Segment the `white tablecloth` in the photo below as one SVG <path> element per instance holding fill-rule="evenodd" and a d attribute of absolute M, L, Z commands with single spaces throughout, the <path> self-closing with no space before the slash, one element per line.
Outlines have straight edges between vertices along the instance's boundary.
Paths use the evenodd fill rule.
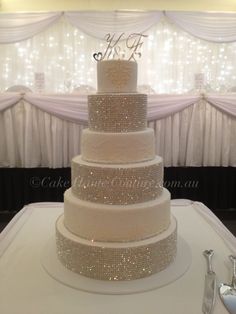
<path fill-rule="evenodd" d="M 228 255 L 236 251 L 236 242 L 233 236 L 203 204 L 184 200 L 172 201 L 172 211 L 178 221 L 178 232 L 188 243 L 192 251 L 192 264 L 186 274 L 176 281 L 164 287 L 152 291 L 130 295 L 103 295 L 88 293 L 70 288 L 58 282 L 50 277 L 43 268 L 40 261 L 44 247 L 50 237 L 54 235 L 54 225 L 56 219 L 63 209 L 63 203 L 40 203 L 28 205 L 18 213 L 12 221 L 0 235 L 0 313 L 9 314 L 47 314 L 129 314 L 174 314 L 200 314 L 204 285 L 204 277 L 206 270 L 206 262 L 202 254 L 202 250 L 211 248 L 215 250 L 215 255 L 213 261 L 213 266 L 218 278 L 218 282 L 229 282 L 231 275 L 228 262 Z M 218 297 L 217 299 L 214 314 L 223 314 L 227 313 Z"/>

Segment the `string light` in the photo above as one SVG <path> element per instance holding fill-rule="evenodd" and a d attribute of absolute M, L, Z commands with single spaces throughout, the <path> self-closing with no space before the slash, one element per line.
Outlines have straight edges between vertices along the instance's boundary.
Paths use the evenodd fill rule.
<path fill-rule="evenodd" d="M 45 78 L 45 92 L 51 92 L 62 93 L 70 91 L 77 86 L 86 84 L 96 88 L 96 64 L 92 57 L 93 53 L 105 50 L 106 42 L 88 36 L 62 19 L 61 21 L 43 32 L 28 40 L 13 44 L 2 45 L 0 52 L 0 71 L 2 78 L 1 85 L 2 91 L 13 85 L 26 85 L 34 90 L 34 72 L 44 72 Z M 210 43 L 191 36 L 166 21 L 162 21 L 147 32 L 148 36 L 142 48 L 142 58 L 138 60 L 139 66 L 139 85 L 148 85 L 158 93 L 184 93 L 194 89 L 194 73 L 204 73 L 205 84 L 215 91 L 222 91 L 236 85 L 236 69 L 234 60 L 236 59 L 236 43 L 222 44 Z"/>

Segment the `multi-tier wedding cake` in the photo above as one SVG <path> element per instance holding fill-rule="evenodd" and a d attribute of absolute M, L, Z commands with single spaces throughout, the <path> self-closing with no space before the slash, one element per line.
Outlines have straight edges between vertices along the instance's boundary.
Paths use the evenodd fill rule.
<path fill-rule="evenodd" d="M 129 280 L 147 277 L 164 269 L 173 262 L 176 254 L 177 240 L 177 228 L 176 221 L 170 214 L 170 194 L 163 186 L 163 165 L 161 157 L 155 156 L 154 133 L 153 129 L 147 128 L 147 95 L 137 93 L 137 63 L 133 61 L 117 60 L 107 60 L 97 62 L 97 77 L 98 93 L 88 96 L 89 128 L 83 131 L 82 138 L 81 155 L 72 159 L 72 187 L 65 192 L 64 199 L 64 214 L 57 219 L 56 228 L 57 255 L 62 264 L 72 271 L 91 278 L 103 280 Z"/>

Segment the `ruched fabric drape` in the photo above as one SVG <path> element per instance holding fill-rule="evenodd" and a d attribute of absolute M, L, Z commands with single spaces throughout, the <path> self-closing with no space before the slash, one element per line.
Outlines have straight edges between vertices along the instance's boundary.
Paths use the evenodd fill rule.
<path fill-rule="evenodd" d="M 63 15 L 64 15 L 68 22 L 77 28 L 94 37 L 101 39 L 108 33 L 137 33 L 144 32 L 154 25 L 160 22 L 164 16 L 173 23 L 177 25 L 192 35 L 202 39 L 214 42 L 229 42 L 236 41 L 236 13 L 196 12 L 168 11 L 167 12 L 161 11 L 108 11 L 76 11 L 74 12 L 56 12 L 22 13 L 0 13 L 0 44 L 12 43 L 24 40 L 32 37 L 53 24 Z"/>
<path fill-rule="evenodd" d="M 125 33 L 127 35 L 131 33 L 143 33 L 152 26 L 160 21 L 164 14 L 160 11 L 143 12 L 137 11 L 138 12 L 132 11 L 100 12 L 93 11 L 89 12 L 65 12 L 65 16 L 68 21 L 73 25 L 84 32 L 89 35 L 100 39 L 104 39 L 104 34 L 111 33 L 111 34 L 116 33 L 117 35 L 121 33 Z"/>
<path fill-rule="evenodd" d="M 81 130 L 87 126 L 87 97 L 75 94 L 59 95 L 42 95 L 31 93 L 20 95 L 16 93 L 0 94 L 0 165 L 14 167 L 37 167 L 44 166 L 55 168 L 69 166 L 72 157 L 80 153 Z M 236 94 L 222 95 L 210 95 L 148 95 L 148 121 L 150 127 L 154 128 L 156 137 L 156 152 L 163 157 L 165 166 L 236 166 Z"/>
<path fill-rule="evenodd" d="M 32 37 L 50 26 L 54 23 L 61 17 L 62 13 L 59 12 L 55 13 L 38 13 L 4 13 L 0 14 L 0 44 L 12 43 L 21 41 Z"/>
<path fill-rule="evenodd" d="M 180 27 L 185 31 L 196 37 L 209 41 L 222 43 L 223 42 L 232 42 L 236 40 L 236 13 L 231 12 L 227 13 L 213 12 L 192 12 L 170 11 L 166 11 L 165 14 L 167 18 Z"/>

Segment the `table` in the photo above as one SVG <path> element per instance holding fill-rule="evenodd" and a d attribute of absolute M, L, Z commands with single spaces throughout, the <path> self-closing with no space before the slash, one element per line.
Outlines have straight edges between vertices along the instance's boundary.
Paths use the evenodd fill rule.
<path fill-rule="evenodd" d="M 63 203 L 37 203 L 26 206 L 18 213 L 0 235 L 0 312 L 6 314 L 44 314 L 48 313 L 53 314 L 121 314 L 152 314 L 156 313 L 163 314 L 200 314 L 204 285 L 204 278 L 206 270 L 206 262 L 202 254 L 202 250 L 211 248 L 215 250 L 213 265 L 218 278 L 218 282 L 229 282 L 231 277 L 228 260 L 228 255 L 236 251 L 236 241 L 234 237 L 209 210 L 201 203 L 184 200 L 172 200 L 172 212 L 178 220 L 178 227 L 179 233 L 188 243 L 192 250 L 192 263 L 186 274 L 176 281 L 164 287 L 148 292 L 129 295 L 105 295 L 89 293 L 70 288 L 58 282 L 50 277 L 43 268 L 40 261 L 43 249 L 49 238 L 54 235 L 54 229 L 55 220 L 63 210 Z M 217 297 L 214 314 L 228 314 Z"/>
<path fill-rule="evenodd" d="M 58 168 L 70 166 L 72 157 L 80 154 L 82 129 L 87 126 L 88 113 L 87 106 L 87 95 L 77 94 L 41 94 L 27 93 L 22 95 L 18 93 L 0 93 L 0 167 L 19 167 L 28 168 L 41 167 Z M 148 126 L 154 129 L 156 153 L 163 157 L 164 165 L 168 167 L 186 166 L 190 167 L 211 166 L 236 167 L 236 147 L 235 143 L 236 129 L 236 93 L 217 95 L 212 94 L 204 95 L 189 94 L 175 95 L 162 95 L 156 94 L 148 95 Z"/>

